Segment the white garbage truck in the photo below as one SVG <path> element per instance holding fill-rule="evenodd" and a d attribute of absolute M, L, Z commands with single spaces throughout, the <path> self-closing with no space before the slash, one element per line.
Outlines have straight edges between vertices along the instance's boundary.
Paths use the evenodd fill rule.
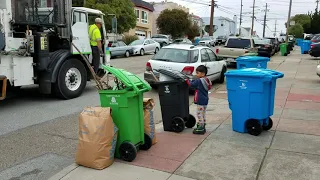
<path fill-rule="evenodd" d="M 79 52 L 91 59 L 91 49 L 89 40 L 88 29 L 89 25 L 93 23 L 95 18 L 99 17 L 103 20 L 104 14 L 98 10 L 81 7 L 72 7 L 72 0 L 50 0 L 50 4 L 42 5 L 39 0 L 0 0 L 0 100 L 5 99 L 7 92 L 13 89 L 17 89 L 21 87 L 35 84 L 39 86 L 39 92 L 43 94 L 52 94 L 63 99 L 70 99 L 75 98 L 81 95 L 87 83 L 92 77 L 89 69 Z M 110 65 L 110 59 L 106 48 L 108 44 L 106 37 L 106 30 L 103 22 L 101 30 L 103 40 L 104 50 L 107 56 L 101 56 L 101 64 Z M 101 68 L 100 74 L 105 73 Z"/>

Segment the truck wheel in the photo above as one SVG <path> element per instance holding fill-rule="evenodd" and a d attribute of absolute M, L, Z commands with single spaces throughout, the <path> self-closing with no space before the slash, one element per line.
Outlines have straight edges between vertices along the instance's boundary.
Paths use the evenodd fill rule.
<path fill-rule="evenodd" d="M 85 68 L 83 64 L 80 60 L 74 59 L 69 59 L 64 62 L 60 68 L 58 75 L 57 80 L 53 87 L 54 87 L 54 91 L 56 95 L 57 96 L 63 99 L 70 99 L 75 98 L 81 95 L 83 91 L 86 86 L 87 80 L 87 73 Z"/>

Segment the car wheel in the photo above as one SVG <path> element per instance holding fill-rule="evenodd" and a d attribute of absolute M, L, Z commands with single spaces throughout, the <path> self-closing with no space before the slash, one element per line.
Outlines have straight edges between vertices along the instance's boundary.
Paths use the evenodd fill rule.
<path fill-rule="evenodd" d="M 154 52 L 154 54 L 158 54 L 157 53 L 159 50 L 159 48 L 157 46 Z"/>
<path fill-rule="evenodd" d="M 127 59 L 130 55 L 130 52 L 128 51 L 125 52 L 125 56 Z"/>
<path fill-rule="evenodd" d="M 225 79 L 225 77 L 226 67 L 223 67 L 219 78 L 218 83 L 222 83 L 220 84 L 224 83 Z"/>
<path fill-rule="evenodd" d="M 140 55 L 143 56 L 144 56 L 145 52 L 144 49 L 141 49 L 140 51 Z"/>

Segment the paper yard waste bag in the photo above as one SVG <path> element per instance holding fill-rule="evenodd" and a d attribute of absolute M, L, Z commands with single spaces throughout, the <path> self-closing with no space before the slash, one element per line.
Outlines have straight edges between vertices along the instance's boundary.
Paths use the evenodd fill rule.
<path fill-rule="evenodd" d="M 79 139 L 76 156 L 76 163 L 83 166 L 88 167 L 95 169 L 103 169 L 113 164 L 114 159 L 114 155 L 117 141 L 117 137 L 118 129 L 114 123 L 111 114 L 111 109 L 102 107 L 87 107 L 81 112 L 79 119 Z"/>
<path fill-rule="evenodd" d="M 144 111 L 144 129 L 145 133 L 149 135 L 151 137 L 152 141 L 152 145 L 156 144 L 157 142 L 155 129 L 154 112 L 154 108 L 155 104 L 153 99 L 149 98 L 145 98 L 143 99 Z"/>

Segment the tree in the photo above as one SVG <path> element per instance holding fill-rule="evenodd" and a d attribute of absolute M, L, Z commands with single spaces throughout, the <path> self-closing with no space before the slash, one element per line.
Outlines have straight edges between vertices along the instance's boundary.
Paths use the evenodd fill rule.
<path fill-rule="evenodd" d="M 299 14 L 295 15 L 292 19 L 291 17 L 291 20 L 295 21 L 295 24 L 300 24 L 303 28 L 305 33 L 310 27 L 311 23 L 311 19 L 309 15 L 307 14 Z"/>
<path fill-rule="evenodd" d="M 162 11 L 156 21 L 157 26 L 159 29 L 160 33 L 165 34 L 169 34 L 173 37 L 171 38 L 176 38 L 184 36 L 186 33 L 191 24 L 188 13 L 184 12 L 184 11 L 179 9 L 175 9 L 169 10 L 170 9 L 166 9 Z"/>
<path fill-rule="evenodd" d="M 115 14 L 117 18 L 117 32 L 121 34 L 128 31 L 136 26 L 136 16 L 134 10 L 134 6 L 131 0 L 86 0 L 86 2 L 85 6 L 89 8 L 96 9 L 97 9 L 101 11 L 105 14 L 104 20 L 106 28 L 107 31 L 112 29 L 112 20 L 113 16 L 108 16 L 108 14 Z"/>
<path fill-rule="evenodd" d="M 290 26 L 288 31 L 290 35 L 294 35 L 296 39 L 297 38 L 303 38 L 304 29 L 303 28 L 301 24 L 296 24 L 292 26 Z"/>
<path fill-rule="evenodd" d="M 199 33 L 200 29 L 199 26 L 195 23 L 193 23 L 188 29 L 186 33 L 188 37 L 188 40 L 189 38 L 192 42 L 193 40 L 196 36 L 200 36 L 200 31 Z"/>
<path fill-rule="evenodd" d="M 309 33 L 315 34 L 320 33 L 320 14 L 316 11 L 315 13 L 311 15 L 311 22 L 310 26 Z"/>

